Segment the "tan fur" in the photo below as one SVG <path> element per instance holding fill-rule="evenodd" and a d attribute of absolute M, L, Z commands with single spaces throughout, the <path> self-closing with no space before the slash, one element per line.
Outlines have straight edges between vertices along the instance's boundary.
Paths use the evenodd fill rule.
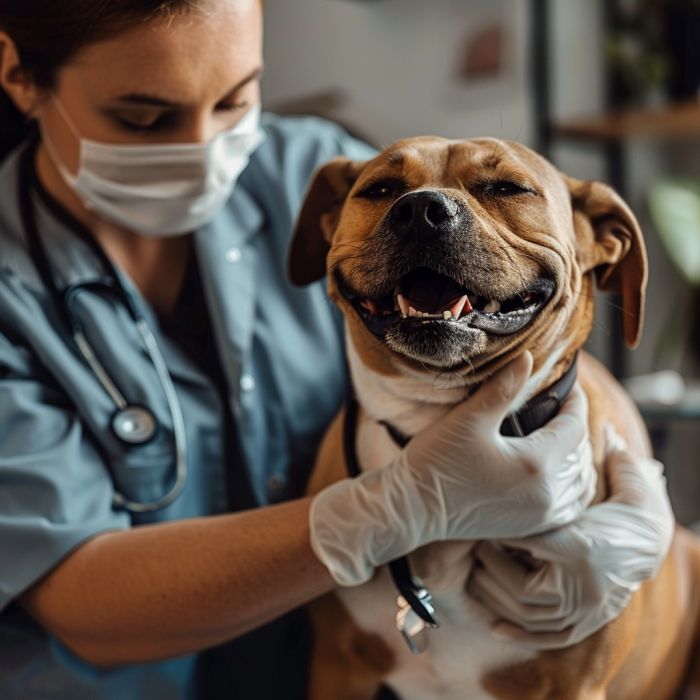
<path fill-rule="evenodd" d="M 390 671 L 394 663 L 393 654 L 379 637 L 360 631 L 342 604 L 335 595 L 326 595 L 307 608 L 316 643 L 309 670 L 309 700 L 323 700 L 333 698 L 348 700 L 361 700 L 374 697 L 383 677 Z"/>
<path fill-rule="evenodd" d="M 355 195 L 379 172 L 384 177 L 402 177 L 410 190 L 436 189 L 466 203 L 472 213 L 489 289 L 506 297 L 542 265 L 556 276 L 557 292 L 534 322 L 513 336 L 488 338 L 466 365 L 449 369 L 454 385 L 450 393 L 435 391 L 436 403 L 444 402 L 444 411 L 473 392 L 478 384 L 526 348 L 534 354 L 535 372 L 550 370 L 530 391 L 530 396 L 557 381 L 586 340 L 592 324 L 594 275 L 603 289 L 621 292 L 625 309 L 625 340 L 631 346 L 638 342 L 642 322 L 646 261 L 640 230 L 630 210 L 612 190 L 598 183 L 582 183 L 560 175 L 550 164 L 519 145 L 502 154 L 491 140 L 453 142 L 425 137 L 401 142 L 368 164 L 351 164 L 342 160 L 323 169 L 311 191 L 292 254 L 292 278 L 306 283 L 317 276 L 327 255 L 330 295 L 346 315 L 349 342 L 364 368 L 378 376 L 408 385 L 431 368 L 393 353 L 366 328 L 348 301 L 339 293 L 335 270 L 362 288 L 365 263 L 360 255 L 391 203 L 364 202 Z M 643 585 L 621 617 L 585 641 L 567 649 L 542 653 L 532 660 L 490 671 L 481 680 L 481 687 L 493 697 L 503 700 L 583 699 L 588 700 L 672 700 L 686 676 L 700 693 L 700 665 L 693 667 L 700 611 L 700 549 L 694 536 L 679 528 L 670 554 L 658 578 Z M 397 661 L 383 639 L 362 633 L 335 595 L 309 606 L 316 639 L 309 700 L 371 700 Z M 595 461 L 600 477 L 596 501 L 604 499 L 607 487 L 604 476 L 605 424 L 611 422 L 637 456 L 650 456 L 651 448 L 646 429 L 632 401 L 602 365 L 582 351 L 578 373 L 590 405 L 589 422 Z M 343 455 L 341 414 L 329 429 L 320 451 L 308 491 L 312 494 L 347 475 Z M 478 184 L 491 177 L 526 182 L 538 191 L 538 198 L 496 201 L 479 195 Z M 468 555 L 469 543 L 462 549 L 453 545 L 430 545 L 411 555 L 412 564 L 419 573 Z M 560 347 L 560 355 L 552 368 L 546 362 Z"/>

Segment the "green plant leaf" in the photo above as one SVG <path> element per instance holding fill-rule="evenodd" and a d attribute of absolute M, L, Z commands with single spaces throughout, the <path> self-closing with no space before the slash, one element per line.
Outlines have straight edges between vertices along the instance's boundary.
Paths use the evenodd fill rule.
<path fill-rule="evenodd" d="M 660 179 L 652 188 L 649 197 L 649 206 L 652 218 L 661 240 L 670 258 L 687 281 L 694 285 L 700 285 L 700 182 L 690 178 L 672 177 Z"/>

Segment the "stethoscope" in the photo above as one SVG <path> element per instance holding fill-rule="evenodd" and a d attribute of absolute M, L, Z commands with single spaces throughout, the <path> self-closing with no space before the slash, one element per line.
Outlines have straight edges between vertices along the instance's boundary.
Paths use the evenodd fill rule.
<path fill-rule="evenodd" d="M 112 380 L 87 340 L 80 321 L 75 310 L 75 302 L 79 294 L 88 291 L 95 293 L 106 292 L 117 298 L 125 307 L 132 319 L 155 369 L 163 389 L 172 419 L 176 454 L 175 482 L 168 492 L 158 500 L 144 503 L 129 500 L 115 489 L 113 505 L 139 514 L 161 510 L 171 503 L 182 493 L 187 479 L 186 434 L 181 408 L 171 377 L 151 330 L 131 297 L 121 283 L 114 265 L 89 233 L 72 226 L 95 253 L 111 277 L 109 281 L 74 284 L 61 292 L 55 284 L 45 246 L 38 231 L 32 199 L 32 188 L 45 199 L 43 191 L 36 180 L 31 160 L 37 143 L 35 138 L 23 154 L 20 166 L 19 195 L 21 219 L 27 238 L 30 255 L 59 313 L 63 318 L 82 356 L 116 407 L 111 419 L 111 428 L 115 436 L 126 445 L 133 446 L 145 445 L 155 437 L 159 426 L 154 414 L 148 407 L 129 403 Z M 52 201 L 46 201 L 50 208 L 56 208 Z"/>

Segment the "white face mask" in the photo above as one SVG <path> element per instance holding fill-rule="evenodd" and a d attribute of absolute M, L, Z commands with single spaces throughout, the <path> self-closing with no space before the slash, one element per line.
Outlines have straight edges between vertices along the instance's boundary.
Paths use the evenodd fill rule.
<path fill-rule="evenodd" d="M 86 207 L 107 219 L 148 237 L 168 237 L 195 231 L 211 220 L 228 200 L 240 175 L 248 164 L 251 155 L 266 138 L 260 126 L 261 105 L 255 106 L 233 127 L 204 144 L 111 145 L 84 139 L 58 98 L 53 96 L 55 104 L 80 143 L 80 163 L 77 175 L 73 175 L 60 160 L 51 141 L 44 131 L 43 140 L 54 163 L 65 181 L 78 195 Z"/>

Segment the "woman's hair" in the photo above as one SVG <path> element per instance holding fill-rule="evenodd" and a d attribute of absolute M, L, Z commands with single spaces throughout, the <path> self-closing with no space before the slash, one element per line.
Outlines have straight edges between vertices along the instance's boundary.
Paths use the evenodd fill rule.
<path fill-rule="evenodd" d="M 57 70 L 88 44 L 105 39 L 162 15 L 174 14 L 196 5 L 197 0 L 0 0 L 0 30 L 6 32 L 15 43 L 24 73 L 39 88 L 48 89 L 54 86 Z M 24 139 L 30 128 L 25 117 L 14 105 L 5 91 L 0 89 L 0 159 Z"/>

